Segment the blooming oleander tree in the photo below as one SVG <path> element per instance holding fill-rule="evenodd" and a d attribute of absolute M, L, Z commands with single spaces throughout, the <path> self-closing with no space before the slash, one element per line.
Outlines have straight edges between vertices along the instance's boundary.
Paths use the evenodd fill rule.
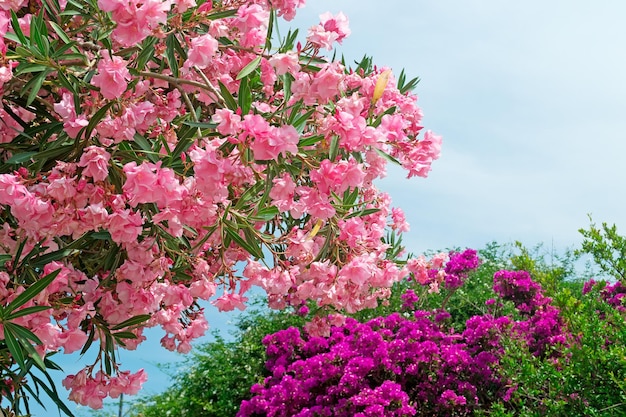
<path fill-rule="evenodd" d="M 389 159 L 405 167 L 409 177 L 427 175 L 432 161 L 439 157 L 440 138 L 429 132 L 421 133 L 421 113 L 411 92 L 417 80 L 394 79 L 389 69 L 373 67 L 367 57 L 354 69 L 322 55 L 351 33 L 345 15 L 324 14 L 301 43 L 295 30 L 280 38 L 276 29 L 279 18 L 291 20 L 305 0 L 128 0 L 13 0 L 0 3 L 0 202 L 2 221 L 0 236 L 0 390 L 13 410 L 28 409 L 27 395 L 44 390 L 68 413 L 51 381 L 37 377 L 33 370 L 55 369 L 50 353 L 97 350 L 96 362 L 63 380 L 73 401 L 98 409 L 104 398 L 136 393 L 146 377 L 143 371 L 133 374 L 118 367 L 117 348 L 133 349 L 144 340 L 143 328 L 158 325 L 167 333 L 160 342 L 168 349 L 184 352 L 208 327 L 197 300 L 209 300 L 223 311 L 245 308 L 246 292 L 254 285 L 266 290 L 271 308 L 308 303 L 323 312 L 353 312 L 376 305 L 409 270 L 395 261 L 400 249 L 385 234 L 398 234 L 408 229 L 401 210 L 390 208 L 390 198 L 376 189 L 372 182 L 383 175 Z"/>

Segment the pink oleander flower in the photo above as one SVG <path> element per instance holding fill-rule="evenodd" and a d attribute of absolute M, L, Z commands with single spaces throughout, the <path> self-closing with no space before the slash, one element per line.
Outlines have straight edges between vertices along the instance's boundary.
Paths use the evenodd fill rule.
<path fill-rule="evenodd" d="M 218 123 L 217 130 L 220 134 L 227 136 L 237 134 L 241 129 L 241 117 L 229 109 L 217 109 L 212 117 L 212 122 Z"/>
<path fill-rule="evenodd" d="M 104 181 L 108 176 L 108 165 L 111 155 L 103 148 L 93 145 L 86 148 L 77 165 L 84 168 L 82 172 L 83 176 L 90 177 L 95 181 Z"/>
<path fill-rule="evenodd" d="M 405 215 L 402 209 L 398 208 L 392 208 L 392 215 L 391 213 L 393 223 L 392 224 L 393 229 L 399 232 L 408 232 L 410 228 L 408 223 L 407 223 Z"/>
<path fill-rule="evenodd" d="M 279 18 L 281 16 L 287 21 L 291 21 L 295 16 L 296 12 L 296 8 L 300 8 L 305 6 L 305 0 L 272 0 L 272 6 L 277 9 Z"/>
<path fill-rule="evenodd" d="M 7 64 L 0 67 L 0 88 L 13 77 L 12 69 L 12 65 L 11 65 L 13 61 L 9 61 Z"/>
<path fill-rule="evenodd" d="M 249 5 L 245 4 L 240 6 L 237 12 L 237 16 L 235 19 L 235 25 L 243 32 L 247 32 L 254 29 L 267 28 L 269 21 L 270 13 L 260 5 L 256 4 L 251 4 Z"/>
<path fill-rule="evenodd" d="M 108 227 L 112 240 L 119 244 L 126 243 L 136 244 L 137 238 L 142 233 L 143 220 L 139 212 L 132 212 L 127 209 L 125 210 L 117 211 L 111 214 L 109 218 Z"/>
<path fill-rule="evenodd" d="M 69 354 L 79 350 L 84 346 L 88 338 L 88 335 L 80 329 L 72 329 L 74 330 L 65 331 L 59 335 L 59 340 L 64 350 L 64 354 Z"/>
<path fill-rule="evenodd" d="M 344 38 L 350 35 L 351 32 L 348 26 L 348 18 L 341 12 L 335 16 L 328 12 L 320 15 L 320 24 L 310 28 L 308 33 L 307 40 L 318 47 L 332 50 L 334 41 L 335 42 L 341 43 Z"/>
<path fill-rule="evenodd" d="M 273 179 L 273 185 L 270 190 L 269 196 L 272 200 L 272 205 L 276 206 L 281 212 L 286 212 L 290 210 L 294 207 L 294 200 L 295 188 L 296 186 L 292 178 L 289 174 L 285 173 L 284 174 Z"/>
<path fill-rule="evenodd" d="M 299 58 L 296 52 L 292 51 L 288 51 L 287 53 L 278 53 L 274 55 L 269 59 L 269 63 L 274 67 L 277 75 L 283 75 L 287 73 L 295 74 L 300 71 Z"/>
<path fill-rule="evenodd" d="M 85 128 L 88 124 L 87 118 L 82 114 L 77 116 L 74 103 L 73 95 L 67 92 L 62 94 L 62 99 L 60 102 L 53 105 L 55 112 L 61 116 L 64 122 L 64 131 L 72 138 L 76 138 L 81 129 Z"/>
<path fill-rule="evenodd" d="M 316 73 L 312 83 L 311 83 L 309 92 L 313 97 L 317 97 L 321 102 L 325 102 L 339 95 L 343 88 L 342 81 L 344 79 L 343 66 L 339 63 L 334 63 L 323 66 L 320 71 Z"/>
<path fill-rule="evenodd" d="M 236 308 L 242 311 L 246 308 L 245 302 L 247 302 L 249 298 L 233 293 L 226 293 L 212 302 L 213 305 L 217 307 L 219 311 L 223 312 L 230 311 L 234 310 Z"/>
<path fill-rule="evenodd" d="M 102 58 L 98 63 L 97 69 L 98 73 L 91 79 L 91 84 L 99 88 L 103 97 L 110 100 L 118 98 L 126 91 L 130 78 L 130 73 L 127 68 L 127 62 L 122 58 L 118 56 L 110 57 L 109 51 L 103 50 L 101 53 Z"/>
<path fill-rule="evenodd" d="M 272 127 L 267 135 L 260 135 L 256 137 L 250 146 L 257 160 L 272 160 L 277 158 L 281 154 L 285 157 L 287 153 L 296 154 L 298 151 L 299 134 L 293 126 L 289 125 L 278 127 Z"/>
<path fill-rule="evenodd" d="M 218 42 L 214 37 L 209 34 L 204 34 L 191 40 L 191 46 L 188 53 L 188 57 L 185 63 L 185 67 L 189 68 L 194 66 L 200 69 L 204 69 L 208 67 L 218 51 Z"/>
<path fill-rule="evenodd" d="M 118 372 L 116 376 L 111 378 L 108 387 L 110 398 L 118 398 L 121 394 L 134 395 L 138 393 L 141 388 L 141 386 L 147 379 L 147 375 L 143 369 L 141 369 L 132 375 L 129 371 Z"/>
<path fill-rule="evenodd" d="M 24 6 L 27 2 L 27 0 L 2 0 L 4 1 L 0 1 L 0 9 L 3 10 L 7 11 L 11 11 L 11 10 L 16 12 Z"/>
<path fill-rule="evenodd" d="M 171 7 L 172 2 L 169 0 L 164 1 L 160 0 L 98 0 L 98 6 L 102 11 L 112 12 L 112 20 L 118 24 L 112 34 L 113 39 L 122 45 L 128 47 L 139 43 L 149 35 L 161 24 L 164 24 L 167 20 L 167 14 Z"/>
<path fill-rule="evenodd" d="M 174 171 L 169 168 L 161 168 L 161 162 L 154 163 L 142 162 L 139 166 L 133 161 L 124 165 L 123 169 L 126 176 L 126 181 L 123 186 L 123 190 L 129 201 L 130 207 L 135 207 L 139 204 L 144 203 L 156 203 L 159 208 L 171 207 L 174 208 L 180 208 L 184 189 L 181 185 Z"/>

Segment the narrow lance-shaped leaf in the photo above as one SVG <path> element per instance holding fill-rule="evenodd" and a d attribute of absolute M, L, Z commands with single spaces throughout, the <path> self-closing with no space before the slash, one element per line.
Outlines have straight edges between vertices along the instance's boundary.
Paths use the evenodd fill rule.
<path fill-rule="evenodd" d="M 24 355 L 19 343 L 15 335 L 10 328 L 6 326 L 6 322 L 3 331 L 4 329 L 5 342 L 12 356 L 15 360 L 18 365 L 23 369 L 25 368 Z"/>
<path fill-rule="evenodd" d="M 329 154 L 329 161 L 334 162 L 338 155 L 339 151 L 339 137 L 336 135 L 332 137 L 330 145 Z"/>
<path fill-rule="evenodd" d="M 84 131 L 84 137 L 89 138 L 99 122 L 102 120 L 110 108 L 115 102 L 114 101 L 108 103 L 101 108 L 90 118 L 89 122 Z"/>
<path fill-rule="evenodd" d="M 14 312 L 6 317 L 7 320 L 11 320 L 20 317 L 30 314 L 32 314 L 43 311 L 48 310 L 53 308 L 49 306 L 31 306 Z"/>
<path fill-rule="evenodd" d="M 240 80 L 253 72 L 259 65 L 261 61 L 261 56 L 258 56 L 244 67 L 239 73 L 236 78 L 236 80 Z"/>
<path fill-rule="evenodd" d="M 233 111 L 236 111 L 238 107 L 237 103 L 230 92 L 227 88 L 223 83 L 218 81 L 220 89 L 221 94 L 228 108 Z"/>
<path fill-rule="evenodd" d="M 245 115 L 249 113 L 252 101 L 252 97 L 249 85 L 248 77 L 241 78 L 238 94 L 238 103 L 241 110 L 242 115 Z"/>
<path fill-rule="evenodd" d="M 252 255 L 259 259 L 264 257 L 259 247 L 250 243 L 245 240 L 235 231 L 229 228 L 225 228 L 226 233 L 234 242 L 245 250 Z"/>
<path fill-rule="evenodd" d="M 57 276 L 61 271 L 61 269 L 57 269 L 34 283 L 22 293 L 15 298 L 10 304 L 6 306 L 6 312 L 10 314 L 18 308 L 25 304 L 36 296 L 46 288 Z"/>
<path fill-rule="evenodd" d="M 54 382 L 47 373 L 44 373 L 48 380 L 49 386 L 42 381 L 34 375 L 31 376 L 34 381 L 40 381 L 40 386 L 54 403 L 60 409 L 69 417 L 74 417 L 74 415 L 67 406 L 60 398 L 56 389 Z"/>
<path fill-rule="evenodd" d="M 152 316 L 145 314 L 143 315 L 138 315 L 124 321 L 116 325 L 111 328 L 112 331 L 123 329 L 123 328 L 139 324 L 144 322 L 148 320 Z"/>

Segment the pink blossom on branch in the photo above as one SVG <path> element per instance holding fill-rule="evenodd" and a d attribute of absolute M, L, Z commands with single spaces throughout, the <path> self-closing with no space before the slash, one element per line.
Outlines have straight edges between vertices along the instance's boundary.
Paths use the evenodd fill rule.
<path fill-rule="evenodd" d="M 427 269 L 438 260 L 408 259 L 406 267 L 390 257 L 386 233 L 409 230 L 402 212 L 391 207 L 391 198 L 377 189 L 373 181 L 384 176 L 388 157 L 396 158 L 411 176 L 425 176 L 440 152 L 441 138 L 429 132 L 422 133 L 421 112 L 412 94 L 399 92 L 390 69 L 353 70 L 322 55 L 320 51 L 341 42 L 350 32 L 345 15 L 323 14 L 319 25 L 311 29 L 306 43 L 291 50 L 266 48 L 271 15 L 291 19 L 304 0 L 205 2 L 199 8 L 193 0 L 100 0 L 90 15 L 50 16 L 70 38 L 72 55 L 37 83 L 37 72 L 22 71 L 14 83 L 14 68 L 32 68 L 10 39 L 0 41 L 0 53 L 17 58 L 0 66 L 4 108 L 0 110 L 0 143 L 11 143 L 0 154 L 6 170 L 0 173 L 0 216 L 0 255 L 8 260 L 0 266 L 0 306 L 6 306 L 32 282 L 59 271 L 52 283 L 24 306 L 53 306 L 49 309 L 20 317 L 15 321 L 41 339 L 36 352 L 78 351 L 91 339 L 101 352 L 94 363 L 63 381 L 74 401 L 97 408 L 105 397 L 136 393 L 145 378 L 143 371 L 133 374 L 116 364 L 117 346 L 133 350 L 145 340 L 144 328 L 159 325 L 166 333 L 161 342 L 165 348 L 183 353 L 209 328 L 197 299 L 207 300 L 223 311 L 245 308 L 250 287 L 262 287 L 272 308 L 313 304 L 321 315 L 334 311 L 352 312 L 375 306 L 389 295 L 389 287 L 410 273 L 436 287 L 445 277 L 429 281 Z M 309 327 L 322 333 L 345 318 L 339 313 L 327 318 L 317 317 Z M 57 27 L 48 31 L 49 45 L 67 44 Z M 9 30 L 8 14 L 0 11 L 0 36 Z M 27 32 L 34 17 L 26 12 L 17 23 Z M 30 268 L 12 267 L 44 259 L 50 262 Z M 119 331 L 129 338 L 111 341 L 106 336 Z M 102 372 L 102 362 L 108 363 L 111 376 Z M 35 276 L 21 276 L 23 270 L 36 271 Z M 116 328 L 128 320 L 135 324 Z"/>
<path fill-rule="evenodd" d="M 114 99 L 119 97 L 126 91 L 130 74 L 127 68 L 127 62 L 122 58 L 118 56 L 111 58 L 108 51 L 104 50 L 100 52 L 102 58 L 99 62 L 97 68 L 98 73 L 91 80 L 92 85 L 100 88 L 100 91 L 104 98 L 109 99 Z"/>

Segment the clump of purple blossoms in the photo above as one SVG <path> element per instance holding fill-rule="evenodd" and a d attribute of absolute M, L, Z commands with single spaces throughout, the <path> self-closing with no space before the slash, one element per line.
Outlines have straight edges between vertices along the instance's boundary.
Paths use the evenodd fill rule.
<path fill-rule="evenodd" d="M 600 292 L 604 301 L 618 310 L 622 312 L 626 311 L 626 307 L 624 305 L 624 299 L 626 296 L 626 287 L 622 283 L 618 281 L 613 284 L 606 285 L 604 289 Z"/>
<path fill-rule="evenodd" d="M 499 332 L 492 329 L 507 326 L 507 321 L 484 318 L 485 326 L 475 319 L 464 333 L 448 333 L 430 319 L 431 312 L 416 311 L 413 318 L 404 318 L 397 313 L 362 323 L 349 318 L 343 327 L 333 327 L 329 338 L 310 337 L 293 328 L 267 336 L 264 340 L 268 356 L 267 367 L 271 374 L 262 384 L 255 385 L 251 390 L 255 395 L 251 400 L 243 402 L 238 416 L 310 417 L 317 416 L 414 416 L 417 409 L 437 415 L 463 415 L 496 398 L 497 393 L 506 391 L 505 385 L 494 371 L 501 349 L 498 342 Z"/>
<path fill-rule="evenodd" d="M 407 289 L 401 296 L 402 302 L 403 300 L 402 309 L 407 310 L 413 310 L 415 305 L 419 300 L 419 296 L 411 289 Z"/>
<path fill-rule="evenodd" d="M 582 294 L 588 294 L 595 288 L 601 288 L 600 295 L 602 300 L 620 312 L 626 312 L 626 287 L 619 281 L 612 284 L 603 281 L 597 282 L 592 279 L 584 283 Z"/>
<path fill-rule="evenodd" d="M 561 318 L 559 309 L 551 304 L 552 299 L 544 295 L 541 285 L 533 281 L 528 272 L 524 271 L 507 271 L 503 270 L 495 273 L 493 290 L 504 300 L 512 301 L 520 314 L 527 317 L 527 320 L 515 322 L 514 331 L 526 341 L 530 352 L 536 356 L 559 355 L 557 350 L 550 351 L 550 347 L 560 344 L 566 346 L 570 337 Z"/>
<path fill-rule="evenodd" d="M 463 285 L 470 272 L 476 269 L 480 264 L 480 258 L 479 258 L 476 250 L 472 249 L 467 249 L 462 252 L 452 252 L 445 268 L 445 286 L 449 289 L 455 289 Z"/>

